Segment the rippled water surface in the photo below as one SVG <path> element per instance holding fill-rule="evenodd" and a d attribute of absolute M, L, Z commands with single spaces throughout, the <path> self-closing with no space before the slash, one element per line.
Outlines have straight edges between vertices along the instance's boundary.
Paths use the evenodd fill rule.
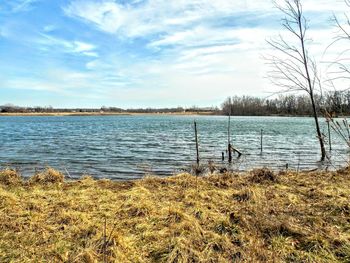
<path fill-rule="evenodd" d="M 203 164 L 211 160 L 222 165 L 227 165 L 221 162 L 221 152 L 225 151 L 227 142 L 227 117 L 201 116 L 78 116 L 51 117 L 0 117 L 0 165 L 16 167 L 25 175 L 32 174 L 36 169 L 40 169 L 46 166 L 51 166 L 67 173 L 76 178 L 84 174 L 88 174 L 97 177 L 109 177 L 113 179 L 134 179 L 142 177 L 146 173 L 161 175 L 170 175 L 190 166 L 195 159 L 194 129 L 192 121 L 197 120 L 199 132 L 200 154 Z M 344 143 L 333 134 L 333 150 L 329 157 L 331 161 L 324 164 L 317 163 L 320 157 L 313 119 L 309 118 L 265 117 L 232 117 L 231 128 L 233 144 L 244 153 L 242 158 L 234 160 L 231 168 L 240 170 L 248 168 L 267 166 L 274 168 L 282 168 L 288 163 L 291 168 L 309 169 L 328 166 L 332 168 L 344 165 L 348 159 L 348 151 Z M 264 148 L 263 153 L 260 152 L 260 129 L 264 130 L 263 142 Z M 327 134 L 325 122 L 321 119 L 322 131 Z"/>

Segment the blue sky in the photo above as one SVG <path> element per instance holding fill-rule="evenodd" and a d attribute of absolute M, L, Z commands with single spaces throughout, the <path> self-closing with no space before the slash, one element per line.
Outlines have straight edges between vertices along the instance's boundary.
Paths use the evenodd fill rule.
<path fill-rule="evenodd" d="M 126 108 L 135 107 L 218 106 L 228 95 L 242 95 L 267 96 L 272 89 L 269 81 L 265 78 L 266 72 L 264 62 L 261 58 L 268 49 L 265 39 L 281 33 L 279 23 L 281 16 L 270 0 L 133 0 L 129 1 L 123 0 L 0 0 L 0 104 L 11 103 L 22 106 L 89 107 L 113 106 Z M 303 0 L 304 6 L 310 21 L 310 35 L 314 40 L 311 44 L 315 57 L 321 57 L 324 50 L 334 34 L 334 29 L 328 21 L 333 12 L 340 14 L 346 7 L 342 0 Z"/>

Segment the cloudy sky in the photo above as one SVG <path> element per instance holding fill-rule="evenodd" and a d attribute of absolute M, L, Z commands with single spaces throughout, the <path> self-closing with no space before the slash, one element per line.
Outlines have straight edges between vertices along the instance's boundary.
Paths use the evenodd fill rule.
<path fill-rule="evenodd" d="M 266 67 L 261 57 L 269 50 L 265 40 L 279 34 L 281 14 L 274 8 L 271 0 L 49 0 L 0 0 L 0 104 L 11 103 L 24 106 L 85 107 L 116 106 L 125 108 L 134 107 L 150 107 L 205 106 L 220 105 L 228 95 L 239 95 L 268 96 L 273 89 L 266 77 Z M 325 60 L 323 53 L 325 48 L 331 41 L 335 31 L 329 20 L 333 12 L 339 15 L 348 9 L 342 0 L 303 0 L 304 8 L 310 23 L 310 37 L 314 38 L 310 46 L 316 59 Z"/>

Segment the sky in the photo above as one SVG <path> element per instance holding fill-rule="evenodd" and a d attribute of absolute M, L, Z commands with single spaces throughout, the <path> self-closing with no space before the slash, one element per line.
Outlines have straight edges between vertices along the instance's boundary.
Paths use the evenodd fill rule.
<path fill-rule="evenodd" d="M 266 77 L 266 62 L 262 57 L 270 50 L 266 40 L 283 32 L 280 23 L 283 17 L 270 0 L 88 0 L 0 0 L 0 105 L 8 103 L 23 106 L 83 107 L 92 108 L 107 106 L 126 108 L 151 107 L 203 106 L 219 106 L 227 96 L 244 95 L 267 97 L 275 88 Z M 304 9 L 310 25 L 309 36 L 314 40 L 308 44 L 317 60 L 326 61 L 324 50 L 332 40 L 336 31 L 330 20 L 333 13 L 342 17 L 343 13 L 350 10 L 342 0 L 303 0 Z M 344 44 L 335 50 L 328 50 L 326 56 L 333 56 L 348 44 Z"/>

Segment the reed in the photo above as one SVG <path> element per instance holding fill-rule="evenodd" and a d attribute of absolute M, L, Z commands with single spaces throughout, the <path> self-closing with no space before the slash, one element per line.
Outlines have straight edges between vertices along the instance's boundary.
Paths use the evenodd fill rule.
<path fill-rule="evenodd" d="M 334 118 L 328 113 L 326 112 L 325 116 L 328 124 L 339 138 L 343 141 L 344 141 L 347 146 L 350 147 L 350 127 L 348 122 L 346 118 L 342 119 L 343 120 L 338 120 Z M 328 138 L 330 146 L 330 150 L 331 148 L 331 134 L 329 130 L 328 133 Z"/>

